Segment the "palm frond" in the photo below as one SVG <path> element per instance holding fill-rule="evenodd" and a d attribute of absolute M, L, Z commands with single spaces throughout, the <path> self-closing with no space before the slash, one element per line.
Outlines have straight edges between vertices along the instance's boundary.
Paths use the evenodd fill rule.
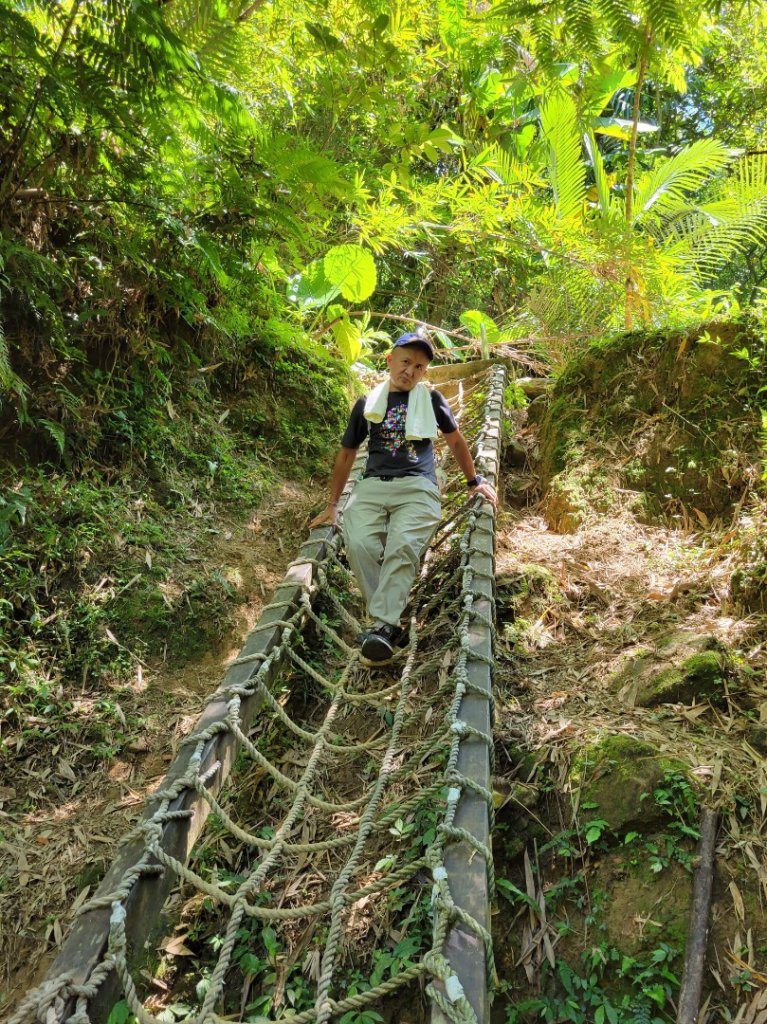
<path fill-rule="evenodd" d="M 767 245 L 767 159 L 763 153 L 741 158 L 733 168 L 732 174 L 718 182 L 710 198 L 679 210 L 664 226 L 664 246 L 680 258 L 685 257 L 703 272 L 709 274 L 724 264 L 737 253 L 747 251 L 750 247 Z"/>
<path fill-rule="evenodd" d="M 610 190 L 603 159 L 594 135 L 593 130 L 589 129 L 584 138 L 586 149 L 590 158 L 595 180 L 599 209 L 605 215 L 609 213 L 610 207 Z"/>
<path fill-rule="evenodd" d="M 586 192 L 586 179 L 575 105 L 570 96 L 564 93 L 555 93 L 546 99 L 540 110 L 542 132 L 548 146 L 548 164 L 550 180 L 554 193 L 557 215 L 563 221 L 582 207 Z"/>
<path fill-rule="evenodd" d="M 641 176 L 635 187 L 633 207 L 635 211 L 633 222 L 637 223 L 650 213 L 656 216 L 669 215 L 678 212 L 680 205 L 688 201 L 690 196 L 697 191 L 711 178 L 726 167 L 731 158 L 730 152 L 725 145 L 713 139 L 703 139 L 692 144 L 671 157 L 657 162 L 652 170 Z"/>

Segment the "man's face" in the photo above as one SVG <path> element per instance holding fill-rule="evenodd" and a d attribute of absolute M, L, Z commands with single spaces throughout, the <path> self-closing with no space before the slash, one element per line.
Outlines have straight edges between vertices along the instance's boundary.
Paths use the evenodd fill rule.
<path fill-rule="evenodd" d="M 429 365 L 429 358 L 419 346 L 403 345 L 396 348 L 387 356 L 390 378 L 390 389 L 396 391 L 409 391 L 424 378 Z"/>

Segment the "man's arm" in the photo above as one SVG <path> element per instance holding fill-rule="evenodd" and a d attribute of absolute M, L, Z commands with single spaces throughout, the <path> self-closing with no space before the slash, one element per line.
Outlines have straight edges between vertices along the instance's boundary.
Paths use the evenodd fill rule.
<path fill-rule="evenodd" d="M 473 480 L 477 475 L 470 449 L 459 429 L 452 432 L 444 434 L 444 439 L 457 462 L 467 481 Z M 497 501 L 497 494 L 492 484 L 484 480 L 471 489 L 472 494 L 479 494 L 496 505 Z"/>
<path fill-rule="evenodd" d="M 331 475 L 329 501 L 324 511 L 317 516 L 309 523 L 310 530 L 323 525 L 335 525 L 337 521 L 337 514 L 340 497 L 347 482 L 357 454 L 356 449 L 342 447 L 336 456 Z"/>

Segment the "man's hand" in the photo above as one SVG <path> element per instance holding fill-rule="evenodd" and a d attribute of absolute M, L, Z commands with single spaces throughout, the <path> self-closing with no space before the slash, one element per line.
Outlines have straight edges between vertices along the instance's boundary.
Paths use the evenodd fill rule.
<path fill-rule="evenodd" d="M 473 496 L 478 494 L 490 501 L 495 506 L 497 506 L 497 494 L 495 489 L 492 484 L 484 480 L 475 487 L 470 488 L 470 494 Z"/>
<path fill-rule="evenodd" d="M 323 511 L 312 520 L 309 525 L 309 530 L 325 525 L 330 525 L 335 526 L 337 522 L 338 509 L 336 503 L 329 503 Z"/>

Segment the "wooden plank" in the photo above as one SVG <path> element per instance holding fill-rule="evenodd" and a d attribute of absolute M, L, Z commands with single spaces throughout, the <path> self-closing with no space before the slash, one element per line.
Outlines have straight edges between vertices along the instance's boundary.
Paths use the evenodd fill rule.
<path fill-rule="evenodd" d="M 450 929 L 443 947 L 443 953 L 457 976 L 480 1024 L 490 1021 L 490 1000 L 487 985 L 487 968 L 484 942 L 473 930 L 460 923 Z M 446 848 L 445 861 L 450 889 L 454 901 L 489 932 L 491 927 L 488 879 L 486 862 L 468 843 L 452 843 Z M 493 615 L 495 560 L 495 533 L 492 513 L 484 507 L 480 514 L 471 537 L 469 552 L 470 564 L 479 572 L 473 581 L 474 609 L 485 620 Z M 494 376 L 487 402 L 487 424 L 476 460 L 482 464 L 481 472 L 493 483 L 497 482 L 499 469 L 503 392 L 505 376 L 499 369 Z M 459 715 L 461 720 L 489 737 L 492 733 L 491 712 L 492 668 L 485 660 L 469 660 L 467 671 L 470 681 L 489 696 L 470 694 L 463 699 Z M 466 789 L 459 800 L 454 825 L 468 831 L 488 849 L 491 844 L 489 810 L 483 797 Z M 475 738 L 467 738 L 459 745 L 458 770 L 487 789 L 491 788 L 490 750 L 486 743 Z M 475 618 L 469 629 L 470 648 L 484 659 L 493 656 L 492 635 L 489 627 Z M 441 1010 L 433 1005 L 431 1015 L 431 1024 L 448 1024 Z"/>

